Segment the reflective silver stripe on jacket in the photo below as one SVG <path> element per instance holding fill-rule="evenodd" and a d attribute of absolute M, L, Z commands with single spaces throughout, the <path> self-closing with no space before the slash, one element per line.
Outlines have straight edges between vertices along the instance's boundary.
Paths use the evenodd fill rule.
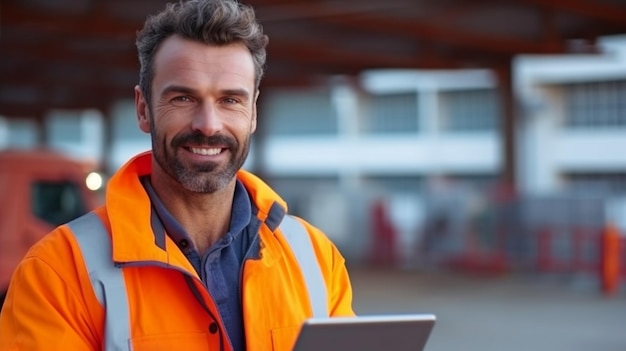
<path fill-rule="evenodd" d="M 126 290 L 122 272 L 112 261 L 112 250 L 110 237 L 103 223 L 95 213 L 89 213 L 68 223 L 78 242 L 95 293 L 100 303 L 105 309 L 105 328 L 104 332 L 103 349 L 109 351 L 126 351 L 131 350 L 130 337 L 130 318 Z M 312 307 L 313 317 L 328 317 L 326 286 L 315 255 L 309 235 L 303 225 L 290 215 L 286 215 L 279 227 L 291 247 L 303 273 Z"/>
<path fill-rule="evenodd" d="M 112 254 L 111 240 L 103 223 L 95 213 L 89 213 L 68 223 L 80 247 L 89 276 L 97 298 L 105 310 L 105 317 L 103 350 L 120 351 L 130 350 L 130 326 L 129 311 L 125 284 L 121 269 L 115 266 L 111 258 Z"/>
<path fill-rule="evenodd" d="M 292 249 L 304 276 L 313 313 L 313 317 L 328 317 L 327 299 L 326 286 L 309 236 L 305 227 L 293 217 L 289 215 L 285 215 L 279 227 Z"/>

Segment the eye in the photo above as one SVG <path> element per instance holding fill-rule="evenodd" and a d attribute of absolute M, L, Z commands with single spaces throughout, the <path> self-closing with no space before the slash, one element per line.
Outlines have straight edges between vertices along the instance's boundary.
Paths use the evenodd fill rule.
<path fill-rule="evenodd" d="M 174 106 L 181 107 L 189 106 L 194 103 L 195 100 L 190 97 L 191 96 L 185 95 L 179 95 L 181 96 L 176 96 L 171 99 L 170 100 L 170 104 Z"/>
<path fill-rule="evenodd" d="M 186 96 L 177 96 L 171 99 L 172 102 L 190 102 L 192 101 L 190 97 Z"/>
<path fill-rule="evenodd" d="M 236 99 L 231 97 L 227 97 L 223 99 L 222 102 L 226 104 L 235 104 L 239 103 L 239 100 Z"/>

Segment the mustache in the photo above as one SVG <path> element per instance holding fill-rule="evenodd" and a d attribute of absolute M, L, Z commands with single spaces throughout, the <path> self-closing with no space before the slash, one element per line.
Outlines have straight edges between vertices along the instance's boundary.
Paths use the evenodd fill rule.
<path fill-rule="evenodd" d="M 233 138 L 220 134 L 209 136 L 203 134 L 198 132 L 193 132 L 195 133 L 177 135 L 171 142 L 172 147 L 180 147 L 181 145 L 188 144 L 200 145 L 209 146 L 218 146 L 216 145 L 224 146 L 224 145 L 228 148 L 234 148 L 237 146 L 237 142 Z"/>

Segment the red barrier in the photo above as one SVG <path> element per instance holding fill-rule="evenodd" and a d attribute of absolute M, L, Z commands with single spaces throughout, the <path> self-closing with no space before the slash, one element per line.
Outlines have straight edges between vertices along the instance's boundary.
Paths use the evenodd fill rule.
<path fill-rule="evenodd" d="M 377 266 L 393 266 L 397 263 L 396 240 L 396 233 L 387 213 L 387 209 L 383 201 L 378 201 L 373 204 L 372 213 L 373 237 L 372 244 L 370 248 L 370 255 L 369 259 L 371 263 Z"/>
<path fill-rule="evenodd" d="M 552 273 L 588 273 L 598 276 L 600 288 L 605 295 L 614 295 L 619 288 L 621 278 L 626 278 L 626 239 L 620 237 L 619 233 L 614 226 L 609 225 L 601 230 L 594 228 L 576 228 L 570 231 L 557 233 L 549 228 L 543 228 L 536 232 L 536 267 L 539 272 Z M 560 256 L 555 253 L 555 247 L 559 243 L 564 244 L 572 249 L 566 255 Z"/>
<path fill-rule="evenodd" d="M 504 245 L 506 237 L 506 231 L 502 228 L 495 231 L 494 238 L 491 246 L 481 245 L 478 235 L 475 230 L 470 228 L 465 232 L 464 241 L 464 245 L 463 252 L 457 257 L 448 260 L 448 265 L 462 270 L 467 272 L 496 274 L 500 274 L 506 272 L 508 267 Z"/>
<path fill-rule="evenodd" d="M 570 270 L 573 272 L 581 272 L 594 274 L 598 271 L 599 263 L 599 257 L 602 253 L 598 251 L 598 238 L 601 234 L 601 230 L 594 228 L 586 228 L 580 227 L 574 229 L 572 233 L 572 257 Z"/>
<path fill-rule="evenodd" d="M 542 228 L 537 232 L 536 237 L 537 243 L 536 264 L 537 270 L 542 271 L 549 271 L 553 270 L 554 265 L 552 261 L 552 238 L 551 231 L 547 228 Z"/>
<path fill-rule="evenodd" d="M 564 273 L 589 273 L 596 274 L 599 268 L 599 250 L 598 239 L 601 233 L 595 228 L 586 228 L 580 227 L 565 231 L 556 233 L 553 229 L 544 227 L 536 233 L 536 269 L 541 272 Z M 558 255 L 554 252 L 559 243 L 563 247 L 569 247 L 570 250 L 561 249 L 565 254 Z"/>

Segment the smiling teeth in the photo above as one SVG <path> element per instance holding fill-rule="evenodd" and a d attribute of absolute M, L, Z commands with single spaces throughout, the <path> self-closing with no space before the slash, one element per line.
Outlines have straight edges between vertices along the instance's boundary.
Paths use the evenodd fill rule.
<path fill-rule="evenodd" d="M 209 149 L 203 148 L 190 148 L 192 152 L 196 154 L 208 156 L 212 155 L 216 155 L 220 153 L 222 149 L 218 148 L 213 148 Z"/>

